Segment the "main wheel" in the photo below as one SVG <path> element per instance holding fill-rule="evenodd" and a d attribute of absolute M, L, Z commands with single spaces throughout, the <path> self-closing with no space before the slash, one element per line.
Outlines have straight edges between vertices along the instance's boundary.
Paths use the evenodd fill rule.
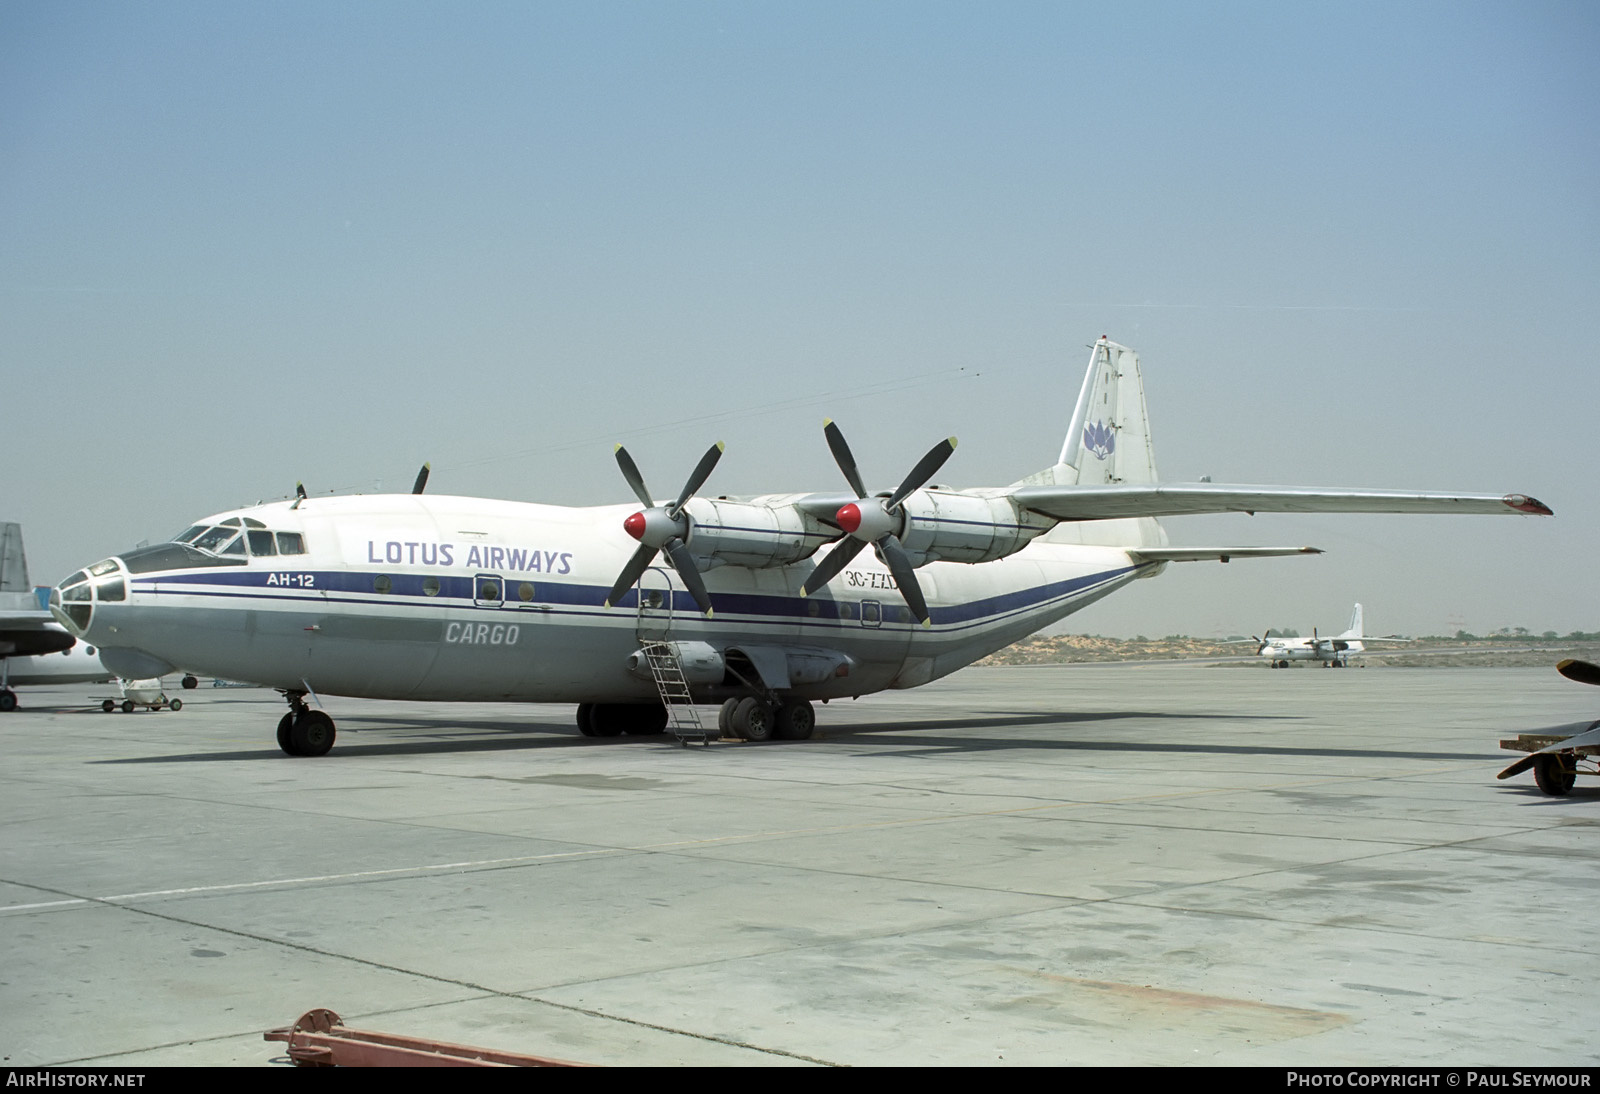
<path fill-rule="evenodd" d="M 8 688 L 4 689 L 0 689 L 0 712 L 11 712 L 16 710 L 18 706 L 18 701 L 15 693 Z"/>
<path fill-rule="evenodd" d="M 294 720 L 290 732 L 291 743 L 294 747 L 296 755 L 312 757 L 325 755 L 333 746 L 336 735 L 334 723 L 324 712 L 316 710 L 307 710 Z"/>
<path fill-rule="evenodd" d="M 114 711 L 116 706 L 115 702 L 111 699 L 107 699 L 102 702 L 101 706 L 102 712 L 110 713 Z"/>
<path fill-rule="evenodd" d="M 629 710 L 627 706 L 616 704 L 592 704 L 590 716 L 591 735 L 597 737 L 614 737 L 620 735 L 628 725 Z"/>
<path fill-rule="evenodd" d="M 776 737 L 782 740 L 808 740 L 813 735 L 815 724 L 815 714 L 810 702 L 801 699 L 789 698 L 781 703 L 776 713 Z"/>
<path fill-rule="evenodd" d="M 198 687 L 198 678 L 191 674 L 187 674 L 182 677 L 181 683 L 181 687 L 189 691 Z"/>
<path fill-rule="evenodd" d="M 583 736 L 592 737 L 596 735 L 592 721 L 595 703 L 580 703 L 577 708 L 576 715 L 576 721 L 578 729 Z"/>
<path fill-rule="evenodd" d="M 1573 788 L 1576 781 L 1576 771 L 1565 764 L 1560 756 L 1552 754 L 1542 754 L 1535 757 L 1534 769 L 1535 781 L 1541 791 L 1550 796 L 1566 796 Z"/>
<path fill-rule="evenodd" d="M 645 705 L 632 705 L 627 710 L 628 719 L 624 730 L 627 734 L 641 736 L 665 734 L 669 719 L 669 712 L 664 705 Z"/>
<path fill-rule="evenodd" d="M 774 711 L 762 700 L 750 696 L 739 701 L 732 718 L 732 729 L 737 736 L 753 742 L 764 742 L 772 739 L 775 729 Z"/>
<path fill-rule="evenodd" d="M 717 724 L 719 738 L 728 738 L 737 736 L 733 728 L 733 716 L 740 700 L 736 699 L 728 699 L 719 708 Z"/>
<path fill-rule="evenodd" d="M 294 712 L 284 714 L 277 726 L 277 741 L 280 748 L 285 754 L 292 756 L 297 755 L 292 736 L 292 730 L 295 717 Z"/>

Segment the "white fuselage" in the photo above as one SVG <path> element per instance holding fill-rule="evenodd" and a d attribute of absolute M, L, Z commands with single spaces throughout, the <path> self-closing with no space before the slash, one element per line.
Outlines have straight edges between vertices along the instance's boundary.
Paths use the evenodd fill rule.
<path fill-rule="evenodd" d="M 154 676 L 180 665 L 192 672 L 323 694 L 396 699 L 643 703 L 656 697 L 652 680 L 629 671 L 627 658 L 648 638 L 707 643 L 720 651 L 741 644 L 844 654 L 849 672 L 789 687 L 798 698 L 824 699 L 916 686 L 954 671 L 1140 578 L 1160 571 L 1161 564 L 1137 564 L 1121 548 L 1035 541 L 1013 556 L 977 565 L 934 562 L 915 571 L 933 614 L 931 627 L 914 622 L 887 569 L 867 550 L 815 595 L 800 595 L 814 559 L 777 567 L 710 566 L 703 575 L 716 611 L 706 618 L 662 558 L 615 607 L 602 607 L 613 582 L 637 545 L 622 528 L 635 506 L 576 508 L 441 496 L 345 496 L 266 505 L 211 519 L 234 517 L 304 551 L 201 558 L 168 545 L 97 565 L 55 606 L 65 622 L 124 675 Z M 712 684 L 696 690 L 708 702 L 739 692 Z"/>
<path fill-rule="evenodd" d="M 1260 656 L 1273 662 L 1303 660 L 1327 662 L 1342 662 L 1350 655 L 1362 653 L 1365 648 L 1361 641 L 1347 638 L 1295 639 L 1274 639 L 1261 650 Z"/>

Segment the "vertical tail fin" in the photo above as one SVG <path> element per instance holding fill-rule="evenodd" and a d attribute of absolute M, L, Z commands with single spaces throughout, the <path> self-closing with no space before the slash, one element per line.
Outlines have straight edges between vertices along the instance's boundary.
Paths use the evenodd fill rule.
<path fill-rule="evenodd" d="M 31 592 L 20 524 L 13 522 L 0 523 L 0 592 Z"/>
<path fill-rule="evenodd" d="M 1026 480 L 1064 485 L 1137 484 L 1157 481 L 1138 355 L 1132 350 L 1103 338 L 1094 344 L 1090 361 L 1056 466 Z"/>
<path fill-rule="evenodd" d="M 1346 638 L 1363 638 L 1363 609 L 1361 603 L 1355 603 L 1349 627 L 1345 633 L 1339 637 Z"/>
<path fill-rule="evenodd" d="M 1057 463 L 1022 480 L 1023 485 L 1061 485 L 1149 484 L 1158 481 L 1151 443 L 1143 382 L 1137 353 L 1104 337 L 1092 346 L 1091 358 Z M 1094 522 L 1062 522 L 1043 537 L 1054 542 L 1091 544 L 1159 546 L 1168 540 L 1153 517 Z"/>

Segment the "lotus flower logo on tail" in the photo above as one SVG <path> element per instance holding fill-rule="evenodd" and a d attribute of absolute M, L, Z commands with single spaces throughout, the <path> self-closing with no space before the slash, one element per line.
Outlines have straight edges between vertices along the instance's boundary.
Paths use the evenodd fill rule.
<path fill-rule="evenodd" d="M 1099 421 L 1085 426 L 1082 442 L 1086 450 L 1102 461 L 1108 458 L 1114 448 L 1114 439 L 1113 428 Z"/>

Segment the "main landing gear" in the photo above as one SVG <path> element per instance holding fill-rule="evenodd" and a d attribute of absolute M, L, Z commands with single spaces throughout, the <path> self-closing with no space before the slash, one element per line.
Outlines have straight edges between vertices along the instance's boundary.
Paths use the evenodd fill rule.
<path fill-rule="evenodd" d="M 332 749 L 336 735 L 335 725 L 331 718 L 322 711 L 309 708 L 304 702 L 306 692 L 284 692 L 291 711 L 284 715 L 277 727 L 277 741 L 283 752 L 291 756 L 323 756 Z"/>
<path fill-rule="evenodd" d="M 668 712 L 665 706 L 658 704 L 630 704 L 584 703 L 579 705 L 577 712 L 577 722 L 580 732 L 586 737 L 613 737 L 625 734 L 633 736 L 648 736 L 664 734 L 668 724 Z"/>
<path fill-rule="evenodd" d="M 807 740 L 813 736 L 816 715 L 809 701 L 791 697 L 774 701 L 755 696 L 727 700 L 719 710 L 717 725 L 720 737 L 760 742 L 775 740 Z M 666 733 L 669 719 L 667 707 L 657 704 L 618 704 L 584 703 L 578 706 L 576 719 L 579 730 L 586 737 L 646 736 Z"/>
<path fill-rule="evenodd" d="M 718 726 L 723 736 L 758 742 L 773 740 L 804 740 L 812 738 L 815 726 L 815 714 L 809 701 L 790 697 L 782 699 L 775 704 L 757 696 L 726 700 L 719 713 Z"/>

